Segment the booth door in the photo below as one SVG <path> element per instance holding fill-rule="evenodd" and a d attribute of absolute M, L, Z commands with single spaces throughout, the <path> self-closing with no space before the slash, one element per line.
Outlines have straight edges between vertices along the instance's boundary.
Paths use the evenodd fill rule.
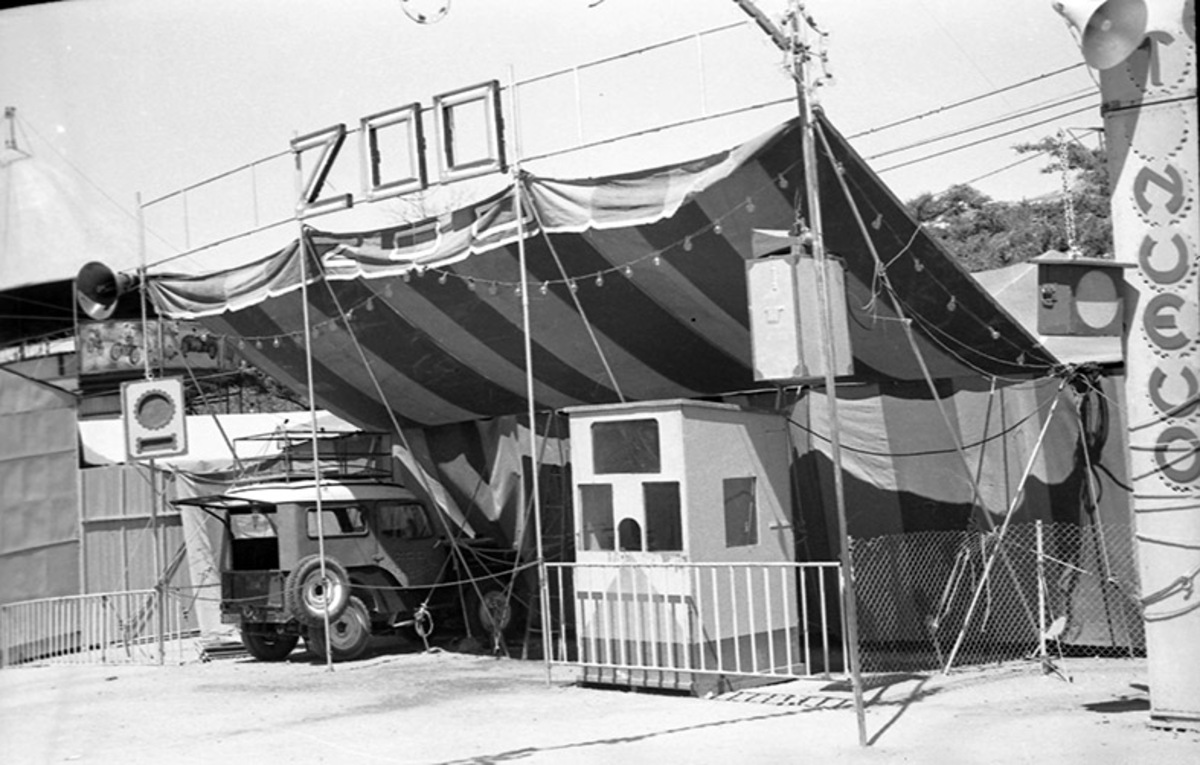
<path fill-rule="evenodd" d="M 576 554 L 575 586 L 577 631 L 582 640 L 583 662 L 625 668 L 687 668 L 696 631 L 695 606 L 680 521 L 679 483 L 662 481 L 641 481 L 640 501 L 623 502 L 621 512 L 614 508 L 612 483 L 581 484 L 580 542 Z"/>

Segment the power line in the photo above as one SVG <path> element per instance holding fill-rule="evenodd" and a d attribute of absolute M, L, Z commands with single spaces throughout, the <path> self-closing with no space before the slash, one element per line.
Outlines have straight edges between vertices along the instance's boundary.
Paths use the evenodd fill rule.
<path fill-rule="evenodd" d="M 1054 122 L 1072 116 L 1095 109 L 1096 105 L 1092 104 L 1075 110 L 1054 116 L 1047 119 L 1015 128 L 1010 130 L 937 152 L 893 165 L 876 171 L 878 173 L 883 173 L 939 157 L 1022 132 L 1029 129 Z"/>
<path fill-rule="evenodd" d="M 63 162 L 90 186 L 100 194 L 120 212 L 137 223 L 139 219 L 136 213 L 129 210 L 114 198 L 99 184 L 61 152 L 44 136 L 26 120 L 18 115 L 18 126 L 24 131 L 29 130 Z M 177 249 L 175 245 L 154 231 L 147 228 L 146 231 L 164 244 L 173 249 Z"/>
<path fill-rule="evenodd" d="M 1019 119 L 1096 96 L 1092 90 L 1085 90 L 1058 101 L 1033 107 L 1003 116 L 972 126 L 918 141 L 907 145 L 883 151 L 866 158 L 872 160 L 909 150 L 963 135 L 1014 120 Z"/>
<path fill-rule="evenodd" d="M 970 186 L 980 181 L 994 176 L 1020 165 L 1050 153 L 1045 151 L 1032 152 L 1032 153 L 1004 166 L 963 182 L 960 185 Z"/>
<path fill-rule="evenodd" d="M 982 100 L 1085 66 L 1085 63 L 1081 62 L 1013 84 L 931 110 L 848 136 L 849 141 L 916 121 L 943 112 Z"/>

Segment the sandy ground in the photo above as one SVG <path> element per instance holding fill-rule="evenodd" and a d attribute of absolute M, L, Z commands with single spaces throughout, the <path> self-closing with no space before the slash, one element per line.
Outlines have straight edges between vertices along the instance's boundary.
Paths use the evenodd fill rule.
<path fill-rule="evenodd" d="M 1061 665 L 1072 681 L 1041 673 L 1035 664 L 899 678 L 868 689 L 867 732 L 871 746 L 859 747 L 855 711 L 844 686 L 805 681 L 710 699 L 579 686 L 570 668 L 462 653 L 387 649 L 330 670 L 299 650 L 285 663 L 265 664 L 241 657 L 146 666 L 20 667 L 0 670 L 0 763 L 329 763 L 784 763 L 1154 763 L 1200 763 L 1200 734 L 1150 728 L 1143 660 L 1068 659 Z"/>

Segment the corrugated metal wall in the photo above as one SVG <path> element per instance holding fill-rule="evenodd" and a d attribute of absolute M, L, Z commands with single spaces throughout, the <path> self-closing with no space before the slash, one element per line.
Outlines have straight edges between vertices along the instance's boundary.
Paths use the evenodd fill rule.
<path fill-rule="evenodd" d="M 0 369 L 0 603 L 44 597 L 78 594 L 80 585 L 79 556 L 79 494 L 77 478 L 78 453 L 74 396 L 66 390 Z"/>
<path fill-rule="evenodd" d="M 139 465 L 115 465 L 82 469 L 82 499 L 83 553 L 85 585 L 88 592 L 104 592 L 151 588 L 158 582 L 155 570 L 155 530 L 150 468 Z M 182 527 L 178 513 L 169 504 L 157 510 L 158 559 L 160 569 L 165 570 L 180 552 L 183 541 Z M 166 485 L 168 496 L 173 496 L 171 475 L 160 470 L 157 481 Z M 186 566 L 177 566 L 170 583 L 187 582 Z"/>

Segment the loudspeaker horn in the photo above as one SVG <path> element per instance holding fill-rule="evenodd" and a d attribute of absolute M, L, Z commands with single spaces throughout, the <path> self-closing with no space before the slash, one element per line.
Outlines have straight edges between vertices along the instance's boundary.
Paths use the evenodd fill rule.
<path fill-rule="evenodd" d="M 76 278 L 76 298 L 81 309 L 92 319 L 102 320 L 111 317 L 115 311 L 119 297 L 129 291 L 135 285 L 135 279 L 127 274 L 117 274 L 100 262 L 93 261 L 85 264 L 80 270 Z"/>
<path fill-rule="evenodd" d="M 1051 5 L 1080 33 L 1083 56 L 1088 65 L 1100 70 L 1109 69 L 1123 62 L 1142 42 L 1147 32 L 1148 11 L 1144 0 L 1058 0 Z"/>

